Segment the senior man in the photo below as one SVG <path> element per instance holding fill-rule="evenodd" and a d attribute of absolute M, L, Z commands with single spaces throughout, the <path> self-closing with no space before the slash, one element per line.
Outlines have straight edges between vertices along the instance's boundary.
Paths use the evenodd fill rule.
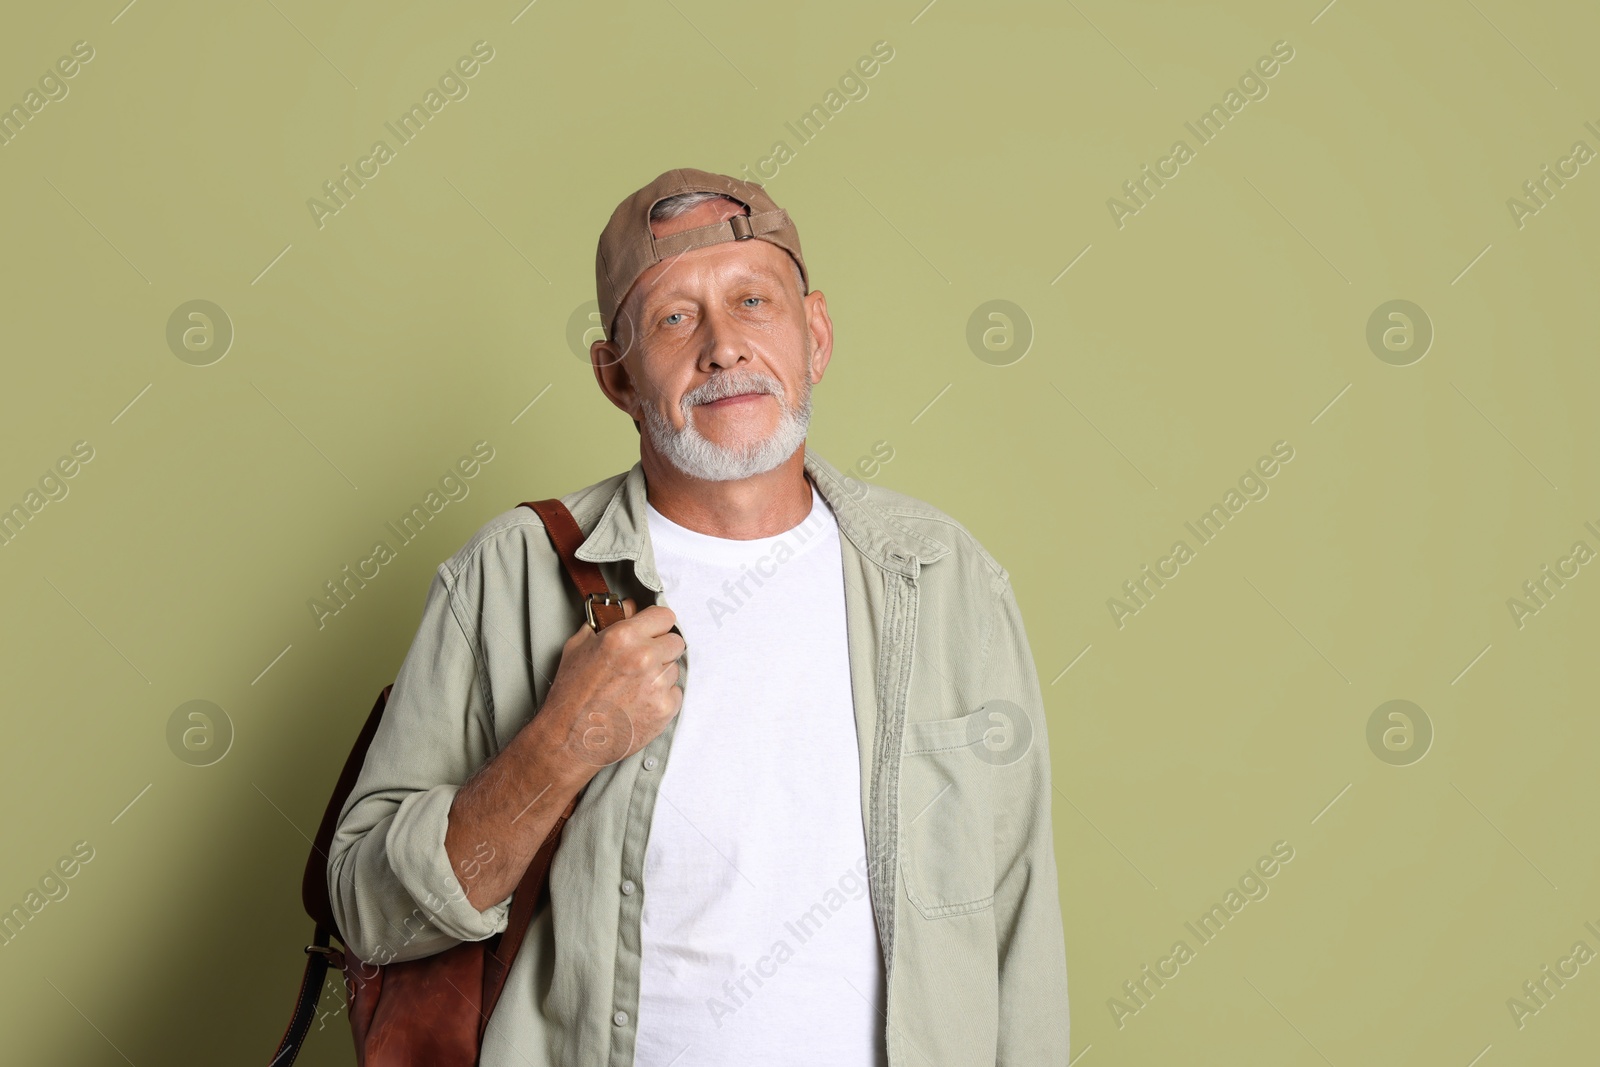
<path fill-rule="evenodd" d="M 549 871 L 549 897 L 532 922 L 484 1036 L 484 1067 L 770 1067 L 1065 1067 L 1070 1057 L 1066 967 L 1052 835 L 1049 751 L 1041 691 L 1008 573 L 954 518 L 918 499 L 845 476 L 804 444 L 812 397 L 833 352 L 825 295 L 811 289 L 795 225 L 759 185 L 690 168 L 667 171 L 619 204 L 600 237 L 595 275 L 605 337 L 590 349 L 598 385 L 640 432 L 640 459 L 631 469 L 562 497 L 586 537 L 577 555 L 600 565 L 610 588 L 625 595 L 626 618 L 596 633 L 586 622 L 536 513 L 517 507 L 492 519 L 438 569 L 378 733 L 341 817 L 328 864 L 331 899 L 342 936 L 362 960 L 410 960 L 505 929 L 510 895 L 561 812 L 578 797 Z"/>

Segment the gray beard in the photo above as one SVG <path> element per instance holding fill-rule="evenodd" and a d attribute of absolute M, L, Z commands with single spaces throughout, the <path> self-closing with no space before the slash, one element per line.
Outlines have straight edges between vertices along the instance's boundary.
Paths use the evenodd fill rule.
<path fill-rule="evenodd" d="M 812 408 L 809 373 L 802 377 L 802 393 L 798 406 L 790 408 L 782 385 L 775 377 L 756 371 L 717 374 L 701 386 L 685 395 L 680 406 L 685 422 L 683 430 L 676 430 L 654 405 L 645 405 L 642 420 L 654 449 L 677 469 L 688 476 L 709 481 L 741 480 L 771 470 L 790 458 L 805 440 Z M 699 403 L 750 390 L 753 386 L 774 395 L 783 411 L 779 423 L 767 437 L 748 445 L 726 448 L 705 438 L 694 425 L 694 409 Z"/>

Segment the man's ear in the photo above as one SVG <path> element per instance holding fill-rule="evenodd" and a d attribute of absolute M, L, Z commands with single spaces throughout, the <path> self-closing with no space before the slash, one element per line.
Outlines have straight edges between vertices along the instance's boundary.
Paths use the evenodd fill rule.
<path fill-rule="evenodd" d="M 590 348 L 591 367 L 602 392 L 618 409 L 631 416 L 634 410 L 618 395 L 622 390 L 637 397 L 632 375 L 615 343 L 602 339 L 594 342 Z M 636 428 L 640 424 L 635 420 Z"/>
<path fill-rule="evenodd" d="M 803 298 L 806 312 L 806 328 L 813 347 L 811 359 L 814 364 L 820 361 L 819 374 L 825 369 L 830 359 L 833 345 L 833 326 L 827 310 L 826 299 L 822 291 L 814 289 Z"/>

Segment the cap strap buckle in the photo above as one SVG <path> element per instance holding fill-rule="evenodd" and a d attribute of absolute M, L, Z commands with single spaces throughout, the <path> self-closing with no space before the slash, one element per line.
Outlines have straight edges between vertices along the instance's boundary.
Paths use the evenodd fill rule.
<path fill-rule="evenodd" d="M 735 240 L 761 236 L 767 233 L 779 230 L 789 224 L 788 216 L 781 208 L 752 215 L 734 215 L 724 222 L 713 223 L 683 231 L 666 237 L 650 239 L 656 262 L 699 248 L 729 240 L 730 229 Z"/>

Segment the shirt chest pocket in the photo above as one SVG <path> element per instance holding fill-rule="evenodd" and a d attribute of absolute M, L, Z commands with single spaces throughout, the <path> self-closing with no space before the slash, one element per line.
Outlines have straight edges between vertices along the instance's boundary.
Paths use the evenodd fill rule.
<path fill-rule="evenodd" d="M 974 753 L 973 746 L 980 743 L 987 718 L 981 710 L 958 718 L 906 723 L 900 771 L 901 867 L 908 895 L 923 917 L 929 919 L 980 911 L 994 905 L 993 767 Z"/>

